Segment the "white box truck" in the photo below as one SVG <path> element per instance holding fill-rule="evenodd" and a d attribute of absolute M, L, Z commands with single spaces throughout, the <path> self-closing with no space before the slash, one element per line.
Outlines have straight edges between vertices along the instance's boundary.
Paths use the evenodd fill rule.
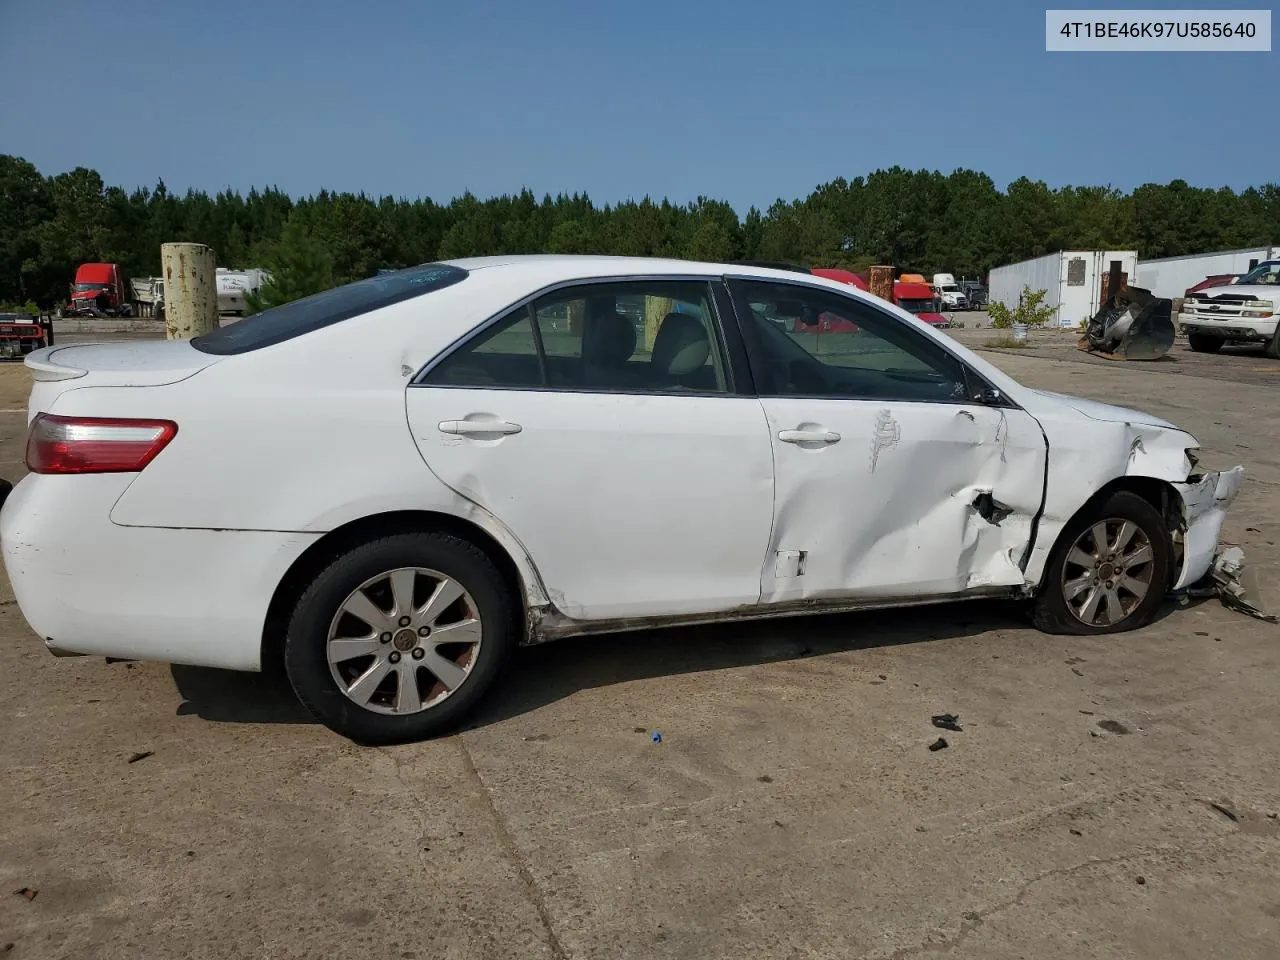
<path fill-rule="evenodd" d="M 1213 276 L 1246 274 L 1261 263 L 1280 259 L 1280 246 L 1264 246 L 1138 261 L 1135 285 L 1151 290 L 1156 296 L 1173 300 L 1182 299 L 1188 289 Z"/>
<path fill-rule="evenodd" d="M 992 269 L 988 277 L 989 301 L 1001 303 L 1011 310 L 1016 309 L 1024 290 L 1047 290 L 1044 305 L 1053 307 L 1055 311 L 1047 326 L 1075 327 L 1095 314 L 1103 302 L 1112 264 L 1119 262 L 1122 282 L 1126 285 L 1136 275 L 1137 251 L 1061 251 L 1029 260 Z"/>

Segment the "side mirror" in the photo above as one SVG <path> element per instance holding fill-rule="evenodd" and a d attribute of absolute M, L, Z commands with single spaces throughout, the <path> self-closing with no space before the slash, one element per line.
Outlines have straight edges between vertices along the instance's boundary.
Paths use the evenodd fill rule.
<path fill-rule="evenodd" d="M 997 405 L 1003 402 L 1003 394 L 999 389 L 992 387 L 986 387 L 981 390 L 977 399 L 982 403 L 988 405 Z"/>

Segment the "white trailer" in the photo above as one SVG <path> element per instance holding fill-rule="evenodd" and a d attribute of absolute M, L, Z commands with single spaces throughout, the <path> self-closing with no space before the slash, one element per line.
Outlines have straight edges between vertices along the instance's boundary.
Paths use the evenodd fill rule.
<path fill-rule="evenodd" d="M 1212 275 L 1244 274 L 1263 261 L 1280 259 L 1280 246 L 1258 247 L 1138 261 L 1135 285 L 1152 291 L 1156 296 L 1172 299 L 1183 298 L 1186 290 Z"/>
<path fill-rule="evenodd" d="M 218 267 L 215 272 L 215 279 L 219 314 L 243 315 L 246 308 L 245 297 L 248 293 L 257 291 L 270 277 L 268 272 L 260 268 L 241 270 Z"/>
<path fill-rule="evenodd" d="M 1122 283 L 1127 284 L 1136 275 L 1137 251 L 1061 251 L 1029 260 L 992 269 L 988 276 L 989 302 L 1000 302 L 1011 310 L 1016 309 L 1025 290 L 1047 290 L 1044 305 L 1053 307 L 1055 311 L 1047 326 L 1073 327 L 1093 316 L 1102 304 L 1112 263 L 1119 263 Z"/>

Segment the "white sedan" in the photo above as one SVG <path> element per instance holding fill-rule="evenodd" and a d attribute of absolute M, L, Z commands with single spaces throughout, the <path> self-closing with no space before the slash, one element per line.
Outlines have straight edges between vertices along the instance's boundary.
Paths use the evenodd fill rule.
<path fill-rule="evenodd" d="M 1155 416 L 1027 388 L 903 310 L 835 281 L 772 268 L 632 258 L 514 256 L 432 263 L 372 278 L 267 311 L 192 340 L 56 346 L 33 352 L 26 476 L 8 493 L 0 518 L 4 562 L 23 615 L 51 650 L 254 671 L 280 659 L 298 696 L 323 724 L 361 743 L 402 742 L 446 731 L 477 705 L 516 647 L 579 633 L 992 597 L 1027 601 L 1041 630 L 1103 634 L 1147 625 L 1167 593 L 1205 575 L 1243 471 L 1197 472 L 1195 438 Z"/>

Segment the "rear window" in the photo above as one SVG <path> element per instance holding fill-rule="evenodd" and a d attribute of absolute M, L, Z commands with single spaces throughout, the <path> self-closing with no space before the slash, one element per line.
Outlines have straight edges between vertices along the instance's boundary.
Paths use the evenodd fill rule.
<path fill-rule="evenodd" d="M 450 286 L 466 278 L 468 271 L 446 264 L 432 263 L 381 274 L 269 309 L 190 340 L 192 346 L 206 353 L 220 355 L 240 354 L 279 343 L 365 313 Z"/>

